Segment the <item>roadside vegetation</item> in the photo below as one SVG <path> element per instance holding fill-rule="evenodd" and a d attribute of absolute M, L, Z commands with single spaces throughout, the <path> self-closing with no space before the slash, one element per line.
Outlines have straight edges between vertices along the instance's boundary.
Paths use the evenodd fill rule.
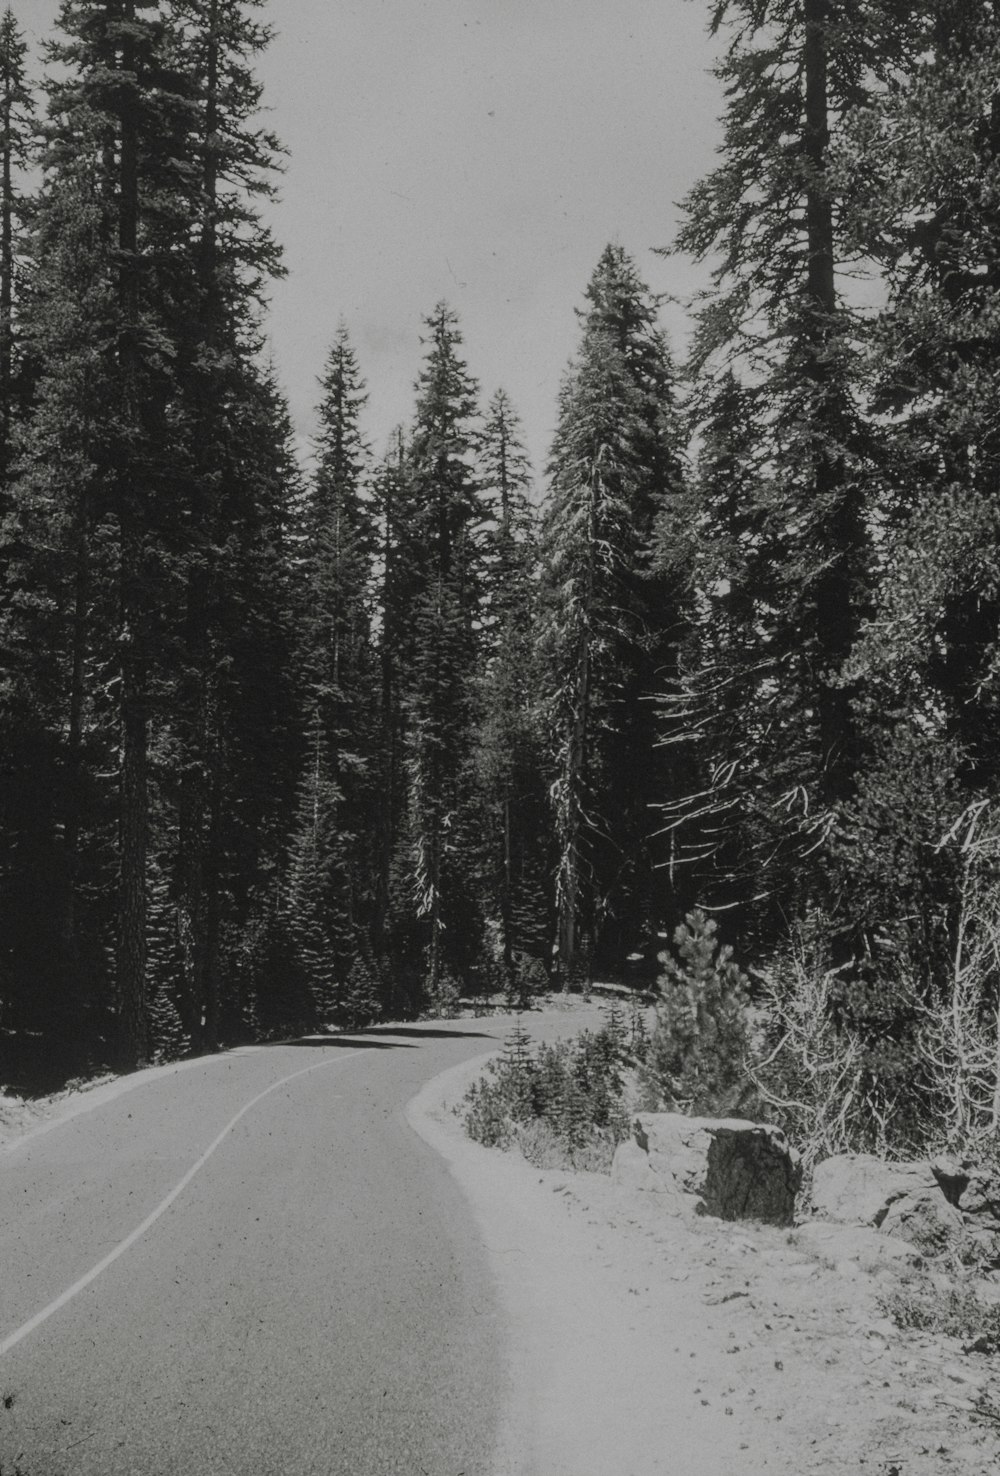
<path fill-rule="evenodd" d="M 967 1350 L 990 1354 L 1000 1353 L 1000 1306 L 985 1304 L 969 1285 L 957 1282 L 949 1285 L 936 1284 L 928 1276 L 913 1272 L 880 1297 L 880 1307 L 900 1328 L 935 1333 L 958 1339 Z"/>
<path fill-rule="evenodd" d="M 520 1020 L 508 1035 L 501 1054 L 488 1064 L 482 1078 L 471 1086 L 460 1110 L 468 1136 L 488 1147 L 518 1147 L 528 1160 L 539 1167 L 567 1166 L 608 1171 L 616 1147 L 629 1133 L 630 1111 L 636 1101 L 636 1073 L 647 1046 L 641 1007 L 637 1002 L 628 1021 L 618 1005 L 608 1007 L 606 1023 L 599 1030 L 582 1032 L 572 1039 L 536 1046 Z"/>

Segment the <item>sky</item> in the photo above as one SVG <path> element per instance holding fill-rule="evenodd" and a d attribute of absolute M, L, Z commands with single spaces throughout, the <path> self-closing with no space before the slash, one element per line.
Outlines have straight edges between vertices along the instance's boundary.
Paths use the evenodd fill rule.
<path fill-rule="evenodd" d="M 559 382 L 579 337 L 575 309 L 604 246 L 610 241 L 627 249 L 651 289 L 685 299 L 704 279 L 704 271 L 681 258 L 655 256 L 652 248 L 670 244 L 678 222 L 677 202 L 713 164 L 722 100 L 718 83 L 707 72 L 719 45 L 707 37 L 708 0 L 271 0 L 263 12 L 278 34 L 259 66 L 272 125 L 290 153 L 272 223 L 284 248 L 288 278 L 274 286 L 268 325 L 273 357 L 289 400 L 300 446 L 307 447 L 314 427 L 318 377 L 340 318 L 346 322 L 368 384 L 366 430 L 380 452 L 395 425 L 411 420 L 424 317 L 444 298 L 460 315 L 469 367 L 480 382 L 484 404 L 499 386 L 505 388 L 518 411 L 536 470 L 541 470 L 554 426 Z M 30 42 L 50 32 L 58 0 L 10 0 Z M 662 319 L 680 353 L 688 321 L 681 305 L 666 304 Z"/>

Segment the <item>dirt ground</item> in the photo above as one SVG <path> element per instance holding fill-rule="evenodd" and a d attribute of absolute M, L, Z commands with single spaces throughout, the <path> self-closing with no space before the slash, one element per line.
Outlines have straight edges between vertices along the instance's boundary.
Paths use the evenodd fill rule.
<path fill-rule="evenodd" d="M 511 1356 L 508 1411 L 496 1460 L 497 1476 L 800 1476 L 822 1473 L 911 1476 L 951 1473 L 979 1476 L 1000 1471 L 1000 1422 L 979 1411 L 984 1397 L 1000 1396 L 999 1359 L 964 1353 L 958 1341 L 899 1330 L 880 1310 L 877 1300 L 900 1273 L 890 1265 L 867 1271 L 857 1262 L 810 1249 L 794 1231 L 701 1218 L 688 1222 L 665 1217 L 655 1194 L 617 1188 L 606 1175 L 535 1169 L 517 1154 L 485 1149 L 466 1139 L 453 1110 L 482 1066 L 472 1063 L 439 1077 L 410 1105 L 410 1123 L 446 1158 L 480 1221 L 508 1318 Z"/>

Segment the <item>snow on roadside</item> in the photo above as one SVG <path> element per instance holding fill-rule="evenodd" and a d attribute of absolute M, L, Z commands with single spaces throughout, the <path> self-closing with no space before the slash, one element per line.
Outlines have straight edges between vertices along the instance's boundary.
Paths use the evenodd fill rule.
<path fill-rule="evenodd" d="M 453 1110 L 488 1056 L 432 1080 L 408 1108 L 410 1125 L 447 1159 L 480 1224 L 508 1325 L 509 1393 L 495 1468 L 498 1476 L 714 1476 L 840 1476 L 851 1471 L 881 1476 L 984 1475 L 1000 1470 L 1000 1431 L 972 1420 L 976 1389 L 991 1383 L 989 1359 L 963 1356 L 957 1343 L 898 1330 L 881 1313 L 876 1302 L 893 1270 L 867 1274 L 854 1264 L 827 1265 L 787 1231 L 705 1218 L 689 1223 L 664 1217 L 655 1195 L 620 1190 L 601 1174 L 537 1170 L 516 1154 L 486 1149 L 467 1139 Z"/>

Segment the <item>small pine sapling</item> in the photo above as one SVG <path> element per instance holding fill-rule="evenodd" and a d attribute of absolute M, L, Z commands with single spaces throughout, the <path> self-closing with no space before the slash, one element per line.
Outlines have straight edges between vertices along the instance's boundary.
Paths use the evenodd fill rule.
<path fill-rule="evenodd" d="M 381 1014 L 381 1007 L 377 977 L 373 969 L 364 957 L 358 954 L 352 962 L 344 987 L 340 1023 L 348 1030 L 365 1029 Z"/>
<path fill-rule="evenodd" d="M 728 1113 L 738 1108 L 750 1088 L 744 1065 L 749 1039 L 747 1016 L 749 981 L 733 960 L 731 950 L 718 942 L 716 923 L 696 908 L 675 931 L 674 942 L 678 957 L 662 953 L 661 993 L 656 1021 L 642 1070 L 642 1080 L 650 1097 L 667 1108 L 705 1114 Z"/>
<path fill-rule="evenodd" d="M 628 1034 L 623 1010 L 618 1000 L 613 1000 L 603 1009 L 605 1023 L 602 1034 L 606 1034 L 620 1060 L 626 1052 Z"/>
<path fill-rule="evenodd" d="M 590 1099 L 576 1072 L 571 1070 L 565 1077 L 556 1124 L 559 1132 L 571 1150 L 582 1147 L 590 1135 L 592 1123 Z"/>
<path fill-rule="evenodd" d="M 513 1141 L 517 1125 L 529 1121 L 535 1112 L 535 1064 L 532 1057 L 530 1037 L 518 1020 L 506 1038 L 499 1057 L 487 1064 L 485 1076 L 471 1086 L 465 1097 L 465 1127 L 470 1137 L 486 1146 L 507 1147 Z"/>
<path fill-rule="evenodd" d="M 646 1012 L 638 990 L 633 990 L 630 1002 L 628 1036 L 628 1050 L 633 1059 L 640 1063 L 645 1059 L 649 1045 L 649 1033 L 646 1021 Z"/>
<path fill-rule="evenodd" d="M 532 1061 L 531 1038 L 518 1017 L 514 1025 L 505 1039 L 500 1058 L 503 1065 L 512 1075 L 527 1078 Z"/>

